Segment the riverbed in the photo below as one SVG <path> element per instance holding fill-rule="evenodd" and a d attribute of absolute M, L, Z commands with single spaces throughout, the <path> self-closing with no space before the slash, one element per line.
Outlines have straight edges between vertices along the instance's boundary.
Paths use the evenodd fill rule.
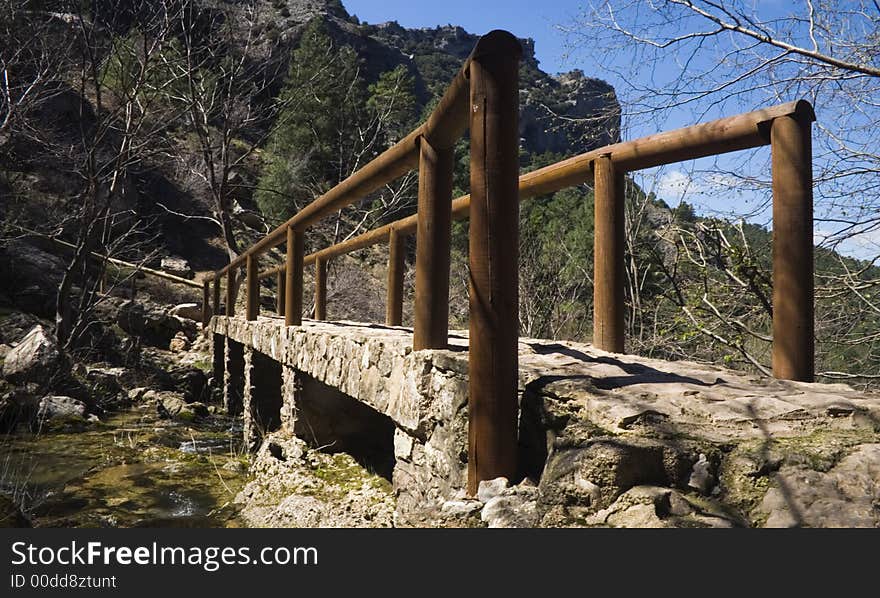
<path fill-rule="evenodd" d="M 247 453 L 242 449 L 240 421 L 215 414 L 196 422 L 181 422 L 159 418 L 154 408 L 144 406 L 106 416 L 100 423 L 80 424 L 53 431 L 20 429 L 12 434 L 0 436 L 0 492 L 15 499 L 36 527 L 238 527 L 240 523 L 233 499 L 247 480 Z"/>

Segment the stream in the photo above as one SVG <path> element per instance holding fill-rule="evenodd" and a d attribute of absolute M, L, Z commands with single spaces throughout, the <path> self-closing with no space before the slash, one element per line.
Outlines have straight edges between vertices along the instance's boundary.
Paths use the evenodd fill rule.
<path fill-rule="evenodd" d="M 35 527 L 238 527 L 237 508 L 232 501 L 247 479 L 247 459 L 242 447 L 240 421 L 216 414 L 196 422 L 180 422 L 158 418 L 154 408 L 141 407 L 108 415 L 103 421 L 79 428 L 35 433 L 21 429 L 15 433 L 0 436 L 0 490 L 21 505 Z"/>

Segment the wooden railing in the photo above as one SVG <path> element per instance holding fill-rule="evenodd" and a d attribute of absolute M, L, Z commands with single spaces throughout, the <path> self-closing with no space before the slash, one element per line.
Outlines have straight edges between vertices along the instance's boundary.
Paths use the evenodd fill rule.
<path fill-rule="evenodd" d="M 288 326 L 302 325 L 303 266 L 315 264 L 315 319 L 325 320 L 327 263 L 333 258 L 379 243 L 389 243 L 386 324 L 402 324 L 404 263 L 403 240 L 415 233 L 416 249 L 413 350 L 447 348 L 451 220 L 469 219 L 469 431 L 468 490 L 474 493 L 480 480 L 516 474 L 518 401 L 518 225 L 520 201 L 592 181 L 595 195 L 594 346 L 612 352 L 624 351 L 624 174 L 645 168 L 771 144 L 772 153 L 773 199 L 773 373 L 778 379 L 813 380 L 813 282 L 811 124 L 816 118 L 808 101 L 798 101 L 596 149 L 518 177 L 518 72 L 521 47 L 514 35 L 496 30 L 481 38 L 426 123 L 291 218 L 214 275 L 214 313 L 220 313 L 220 281 L 226 277 L 226 316 L 234 315 L 237 270 L 246 265 L 246 318 L 254 321 L 259 315 L 260 280 L 275 275 L 278 287 L 277 310 Z M 305 256 L 302 239 L 311 224 L 357 201 L 416 167 L 419 172 L 418 213 Z M 470 129 L 470 194 L 452 201 L 453 146 L 466 130 Z M 268 249 L 287 243 L 285 264 L 259 273 L 258 260 Z"/>

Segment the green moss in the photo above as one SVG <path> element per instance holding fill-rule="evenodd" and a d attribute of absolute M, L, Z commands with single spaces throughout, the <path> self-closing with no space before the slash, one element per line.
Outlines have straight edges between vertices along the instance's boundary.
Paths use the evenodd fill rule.
<path fill-rule="evenodd" d="M 740 443 L 723 460 L 720 475 L 722 491 L 721 500 L 725 507 L 746 514 L 752 525 L 760 526 L 767 516 L 756 511 L 768 490 L 774 485 L 774 473 L 784 466 L 795 466 L 819 472 L 828 472 L 858 444 L 876 442 L 876 434 L 870 430 L 826 430 L 816 430 L 803 436 L 775 438 L 768 440 L 758 439 Z"/>
<path fill-rule="evenodd" d="M 210 375 L 213 371 L 213 365 L 210 359 L 206 358 L 195 360 L 192 365 Z"/>

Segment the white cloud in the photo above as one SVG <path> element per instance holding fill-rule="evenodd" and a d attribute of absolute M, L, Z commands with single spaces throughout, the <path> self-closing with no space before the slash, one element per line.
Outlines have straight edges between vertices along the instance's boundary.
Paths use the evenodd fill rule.
<path fill-rule="evenodd" d="M 698 192 L 697 186 L 693 179 L 687 174 L 679 170 L 672 170 L 663 173 L 657 182 L 655 188 L 655 194 L 668 203 L 675 204 L 679 203 L 687 194 Z"/>

